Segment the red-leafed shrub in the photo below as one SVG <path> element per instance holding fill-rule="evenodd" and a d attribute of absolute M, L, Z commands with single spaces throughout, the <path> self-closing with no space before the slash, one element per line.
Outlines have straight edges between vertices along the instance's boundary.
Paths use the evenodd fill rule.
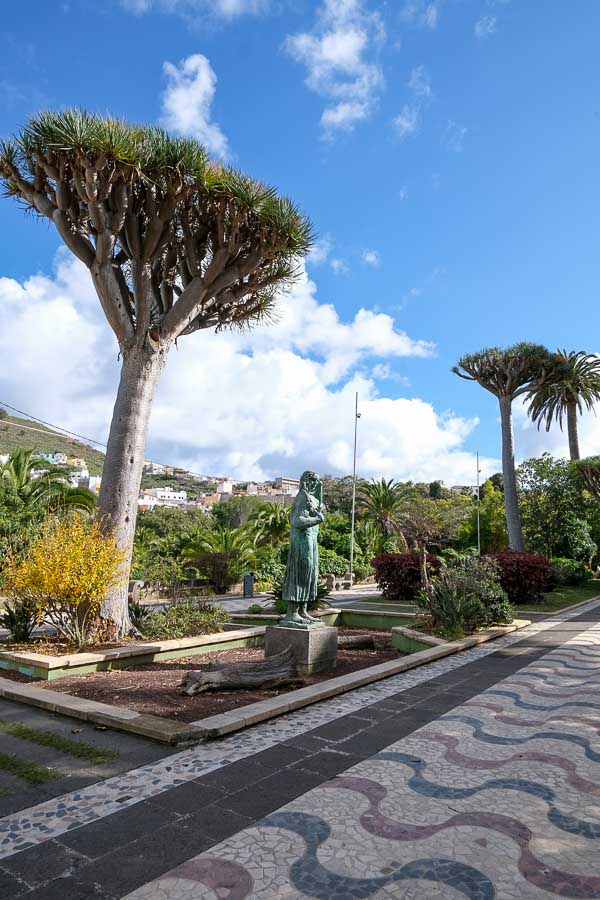
<path fill-rule="evenodd" d="M 545 556 L 510 550 L 505 550 L 488 554 L 498 563 L 501 584 L 512 604 L 524 604 L 541 602 L 549 580 L 550 564 Z"/>
<path fill-rule="evenodd" d="M 385 599 L 413 601 L 422 588 L 421 580 L 420 557 L 418 552 L 407 552 L 394 554 L 380 554 L 371 561 L 375 571 L 375 577 Z M 435 574 L 439 571 L 441 563 L 438 557 L 428 554 L 427 559 L 428 570 L 431 574 Z"/>

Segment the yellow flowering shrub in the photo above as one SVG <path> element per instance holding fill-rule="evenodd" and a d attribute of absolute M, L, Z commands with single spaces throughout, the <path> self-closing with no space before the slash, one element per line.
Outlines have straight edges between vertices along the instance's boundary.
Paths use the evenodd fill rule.
<path fill-rule="evenodd" d="M 123 554 L 116 549 L 113 538 L 102 531 L 98 523 L 77 515 L 64 519 L 49 518 L 45 523 L 40 536 L 21 557 L 9 556 L 3 569 L 3 590 L 11 598 L 36 604 L 38 623 L 45 621 L 55 626 L 58 632 L 81 648 L 88 641 L 91 629 L 108 592 L 119 580 L 119 571 L 124 559 Z"/>

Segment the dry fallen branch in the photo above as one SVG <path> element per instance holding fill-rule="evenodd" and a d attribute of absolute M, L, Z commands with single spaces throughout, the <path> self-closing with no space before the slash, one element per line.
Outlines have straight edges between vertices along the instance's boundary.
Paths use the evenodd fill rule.
<path fill-rule="evenodd" d="M 188 672 L 182 682 L 182 692 L 191 696 L 201 692 L 259 688 L 272 688 L 302 682 L 302 678 L 298 676 L 295 660 L 291 647 L 278 654 L 258 661 L 222 662 L 213 662 L 202 669 Z"/>

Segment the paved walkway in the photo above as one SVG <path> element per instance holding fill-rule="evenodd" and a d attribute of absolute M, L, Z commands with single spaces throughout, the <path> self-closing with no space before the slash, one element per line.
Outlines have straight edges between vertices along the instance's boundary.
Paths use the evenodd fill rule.
<path fill-rule="evenodd" d="M 116 900 L 240 900 L 247 898 L 479 898 L 600 897 L 600 746 L 600 604 L 591 604 L 513 635 L 235 735 L 220 742 L 191 748 L 0 818 L 0 897 Z"/>

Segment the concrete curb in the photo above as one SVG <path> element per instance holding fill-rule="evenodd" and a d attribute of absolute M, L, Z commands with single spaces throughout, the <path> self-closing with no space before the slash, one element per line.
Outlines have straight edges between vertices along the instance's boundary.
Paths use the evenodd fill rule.
<path fill-rule="evenodd" d="M 243 707 L 237 710 L 205 718 L 189 724 L 183 724 L 171 719 L 144 714 L 131 710 L 43 688 L 36 685 L 16 683 L 0 676 L 0 697 L 126 732 L 140 735 L 161 743 L 171 744 L 217 738 L 298 709 L 454 654 L 531 625 L 530 620 L 515 620 L 511 625 L 495 627 L 463 639 L 440 644 L 404 657 L 341 676 Z"/>

